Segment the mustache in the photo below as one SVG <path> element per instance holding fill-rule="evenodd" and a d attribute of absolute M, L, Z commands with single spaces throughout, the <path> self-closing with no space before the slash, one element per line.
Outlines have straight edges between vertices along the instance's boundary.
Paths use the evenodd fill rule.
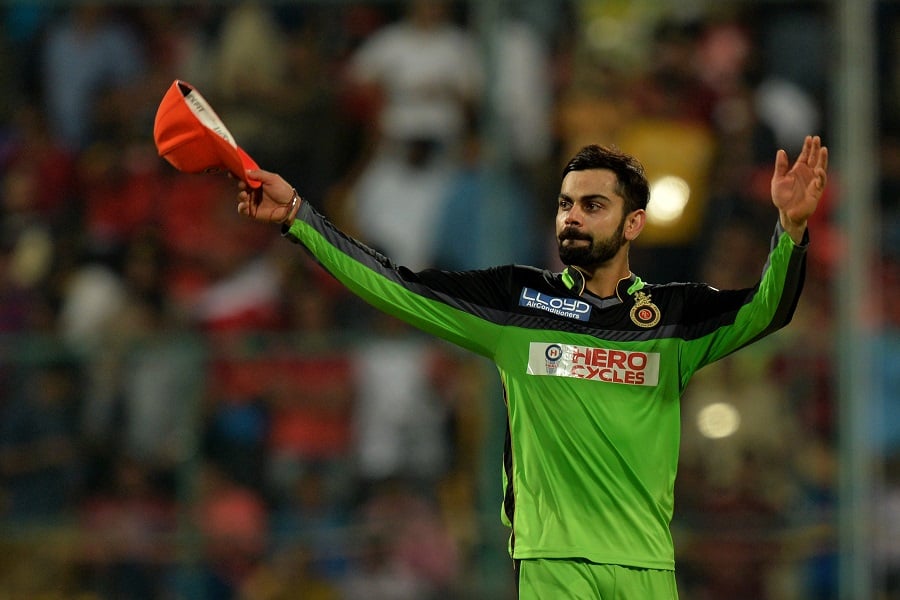
<path fill-rule="evenodd" d="M 593 238 L 589 234 L 585 233 L 578 229 L 573 227 L 567 227 L 560 232 L 558 236 L 558 241 L 571 240 L 578 240 L 593 241 Z"/>

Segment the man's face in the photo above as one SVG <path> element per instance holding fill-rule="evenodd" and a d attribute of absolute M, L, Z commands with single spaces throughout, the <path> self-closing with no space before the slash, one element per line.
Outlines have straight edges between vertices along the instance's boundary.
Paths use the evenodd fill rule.
<path fill-rule="evenodd" d="M 569 172 L 563 180 L 558 200 L 558 210 L 556 220 L 556 231 L 559 247 L 559 257 L 564 264 L 588 268 L 600 266 L 614 258 L 622 249 L 627 241 L 624 231 L 625 225 L 624 200 L 616 191 L 618 181 L 614 173 L 604 168 Z"/>

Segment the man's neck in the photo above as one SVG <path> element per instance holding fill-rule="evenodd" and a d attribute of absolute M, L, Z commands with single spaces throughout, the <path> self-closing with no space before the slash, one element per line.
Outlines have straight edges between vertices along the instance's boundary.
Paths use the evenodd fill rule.
<path fill-rule="evenodd" d="M 631 274 L 627 260 L 625 260 L 591 268 L 576 267 L 583 275 L 585 279 L 585 289 L 595 295 L 601 298 L 605 298 L 615 296 L 618 284 L 623 279 L 628 278 Z"/>

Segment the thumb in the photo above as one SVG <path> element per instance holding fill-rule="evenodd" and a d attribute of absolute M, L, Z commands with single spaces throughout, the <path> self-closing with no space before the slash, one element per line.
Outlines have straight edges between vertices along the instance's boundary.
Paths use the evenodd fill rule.
<path fill-rule="evenodd" d="M 264 184 L 271 184 L 277 182 L 278 176 L 274 173 L 260 169 L 248 169 L 246 171 L 247 177 L 261 182 Z"/>
<path fill-rule="evenodd" d="M 773 177 L 782 177 L 787 174 L 789 167 L 789 163 L 786 151 L 783 149 L 779 149 L 776 154 L 774 173 Z"/>

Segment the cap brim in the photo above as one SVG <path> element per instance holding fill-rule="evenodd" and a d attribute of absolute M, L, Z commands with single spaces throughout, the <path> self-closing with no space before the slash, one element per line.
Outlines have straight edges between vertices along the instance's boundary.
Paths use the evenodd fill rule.
<path fill-rule="evenodd" d="M 206 173 L 227 172 L 244 181 L 252 188 L 258 188 L 262 182 L 247 177 L 247 170 L 254 170 L 259 168 L 256 162 L 241 148 L 237 145 L 233 137 L 210 105 L 194 87 L 181 80 L 175 80 L 163 98 L 158 108 L 154 125 L 154 138 L 159 155 L 180 171 L 188 173 Z"/>

